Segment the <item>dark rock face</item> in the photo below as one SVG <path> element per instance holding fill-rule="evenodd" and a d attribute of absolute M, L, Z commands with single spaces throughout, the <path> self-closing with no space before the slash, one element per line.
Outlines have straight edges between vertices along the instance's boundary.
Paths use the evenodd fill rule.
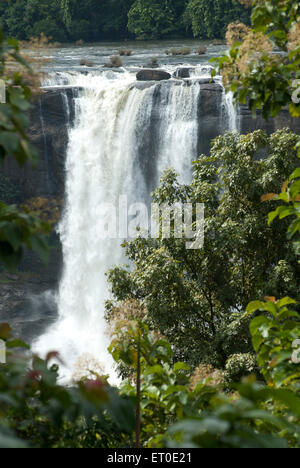
<path fill-rule="evenodd" d="M 217 83 L 208 83 L 204 84 L 201 84 L 201 90 L 199 98 L 198 109 L 198 155 L 204 154 L 208 154 L 210 150 L 210 144 L 212 140 L 222 133 L 224 134 L 222 108 L 222 99 L 223 89 L 221 85 Z"/>
<path fill-rule="evenodd" d="M 139 71 L 136 76 L 137 80 L 140 81 L 157 81 L 168 80 L 172 77 L 169 73 L 162 70 L 152 69 L 145 69 L 140 71 Z"/>
<path fill-rule="evenodd" d="M 20 187 L 23 201 L 36 197 L 63 199 L 64 193 L 64 185 L 65 173 L 64 169 L 66 150 L 68 142 L 68 126 L 73 124 L 74 118 L 74 98 L 77 93 L 77 89 L 49 89 L 34 100 L 30 115 L 31 124 L 28 133 L 39 154 L 39 161 L 37 167 L 33 169 L 30 164 L 26 164 L 21 170 L 12 158 L 6 160 L 3 169 L 4 173 L 16 186 Z M 57 317 L 56 305 L 50 291 L 56 291 L 61 272 L 62 260 L 61 245 L 58 236 L 53 235 L 50 241 L 50 250 L 49 263 L 45 266 L 36 254 L 30 251 L 26 251 L 18 271 L 14 278 L 8 278 L 5 274 L 0 272 L 0 322 L 7 321 L 12 325 L 14 336 L 20 337 L 29 343 L 37 336 L 43 333 L 46 329 Z"/>
<path fill-rule="evenodd" d="M 21 170 L 12 159 L 6 159 L 2 171 L 8 177 L 20 188 L 24 200 L 34 197 L 56 198 L 60 199 L 64 197 L 65 159 L 68 141 L 68 127 L 73 125 L 75 114 L 75 106 L 74 99 L 78 96 L 79 88 L 60 87 L 46 89 L 41 96 L 35 99 L 30 114 L 31 125 L 28 132 L 32 142 L 38 150 L 39 156 L 39 162 L 36 168 L 27 163 Z M 222 99 L 223 87 L 218 83 L 213 83 L 209 78 L 185 79 L 186 86 L 192 85 L 196 80 L 201 86 L 198 107 L 199 135 L 198 154 L 208 152 L 211 140 L 225 131 L 224 124 L 224 109 L 222 109 Z M 292 119 L 289 115 L 287 110 L 282 112 L 274 119 L 264 120 L 259 112 L 254 120 L 247 106 L 240 106 L 239 112 L 241 133 L 251 132 L 257 129 L 264 129 L 270 134 L 277 129 L 286 127 L 300 134 L 300 119 Z M 159 110 L 163 87 L 170 87 L 183 84 L 181 80 L 170 80 L 171 76 L 167 73 L 160 70 L 141 70 L 141 74 L 146 73 L 148 77 L 153 77 L 157 74 L 162 78 L 168 75 L 168 80 L 159 84 L 154 81 L 137 81 L 130 87 L 143 90 L 149 87 L 155 86 L 153 115 L 151 119 L 155 121 L 155 109 Z M 153 131 L 153 122 L 150 122 L 149 141 L 151 140 L 151 128 Z"/>
<path fill-rule="evenodd" d="M 184 79 L 186 78 L 190 78 L 190 71 L 191 69 L 187 67 L 180 67 L 175 71 L 174 75 L 176 78 L 180 78 Z"/>
<path fill-rule="evenodd" d="M 217 84 L 215 81 L 210 78 L 206 78 L 204 77 L 202 78 L 189 78 L 184 80 L 187 85 L 190 85 L 194 83 L 198 83 L 201 85 L 212 85 Z M 201 86 L 201 92 L 206 88 Z M 222 87 L 221 88 L 222 90 Z"/>
<path fill-rule="evenodd" d="M 277 117 L 266 120 L 262 117 L 261 112 L 257 112 L 256 118 L 253 118 L 250 109 L 245 105 L 241 105 L 239 109 L 241 132 L 243 134 L 252 132 L 256 130 L 261 129 L 265 130 L 269 135 L 279 129 L 287 128 L 300 135 L 300 119 L 291 117 L 287 108 L 279 113 Z"/>
<path fill-rule="evenodd" d="M 150 88 L 154 86 L 156 86 L 156 82 L 152 81 L 136 81 L 131 85 L 130 89 L 134 89 L 134 88 L 138 89 L 143 90 Z"/>
<path fill-rule="evenodd" d="M 178 67 L 173 75 L 176 78 L 186 79 L 191 77 L 192 75 L 193 77 L 192 71 L 195 70 L 195 67 L 188 67 L 180 66 L 182 67 Z M 209 66 L 203 67 L 202 68 L 202 73 L 210 76 L 213 69 L 213 67 Z"/>
<path fill-rule="evenodd" d="M 54 293 L 57 289 L 60 277 L 62 260 L 61 246 L 57 236 L 53 235 L 50 241 L 50 255 L 48 264 L 44 265 L 36 254 L 28 251 L 24 253 L 23 260 L 17 273 L 13 275 L 9 275 L 4 272 L 0 273 L 0 322 L 9 322 L 13 330 L 13 335 L 22 339 L 31 344 L 36 337 L 44 333 L 47 328 L 57 319 L 57 310 Z"/>
<path fill-rule="evenodd" d="M 68 126 L 73 124 L 74 118 L 74 96 L 75 98 L 79 90 L 70 88 L 54 88 L 45 91 L 39 96 L 34 99 L 30 113 L 30 120 L 31 124 L 28 133 L 29 137 L 31 141 L 37 149 L 39 154 L 39 160 L 37 166 L 33 168 L 31 164 L 26 164 L 24 168 L 20 169 L 13 159 L 7 159 L 4 164 L 3 173 L 20 187 L 24 199 L 40 196 L 46 198 L 51 197 L 58 198 L 62 198 L 64 193 L 64 169 L 65 157 L 68 140 Z"/>

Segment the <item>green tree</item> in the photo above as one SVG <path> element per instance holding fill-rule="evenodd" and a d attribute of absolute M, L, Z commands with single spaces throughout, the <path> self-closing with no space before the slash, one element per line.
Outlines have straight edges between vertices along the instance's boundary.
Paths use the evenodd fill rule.
<path fill-rule="evenodd" d="M 61 0 L 54 0 L 50 2 L 47 0 L 28 0 L 26 3 L 26 7 L 24 13 L 24 27 L 27 39 L 33 36 L 38 36 L 42 33 L 49 37 L 61 42 L 66 41 L 67 37 L 66 24 L 66 11 L 62 8 L 62 4 Z"/>
<path fill-rule="evenodd" d="M 136 0 L 129 11 L 128 18 L 128 30 L 134 34 L 138 39 L 155 39 L 167 37 L 173 34 L 179 34 L 183 31 L 182 15 L 185 4 L 185 2 L 181 0 L 165 0 L 161 1 L 153 0 Z"/>
<path fill-rule="evenodd" d="M 210 38 L 224 38 L 228 24 L 238 20 L 249 24 L 250 14 L 237 0 L 189 0 L 185 14 L 185 23 L 191 27 L 193 32 L 194 37 L 198 37 L 203 39 Z"/>
<path fill-rule="evenodd" d="M 278 131 L 269 138 L 261 130 L 249 135 L 228 134 L 217 138 L 212 145 L 210 157 L 202 156 L 194 163 L 194 181 L 188 186 L 180 186 L 173 171 L 167 171 L 153 197 L 155 203 L 171 205 L 175 202 L 196 202 L 205 204 L 205 242 L 202 250 L 187 250 L 184 239 L 147 239 L 139 238 L 125 244 L 127 257 L 135 264 L 132 271 L 118 267 L 109 272 L 108 277 L 116 300 L 138 299 L 148 311 L 148 321 L 165 335 L 175 347 L 177 358 L 195 365 L 205 361 L 219 367 L 224 367 L 228 358 L 233 354 L 251 352 L 248 328 L 249 324 L 243 314 L 249 301 L 272 294 L 278 297 L 288 294 L 299 298 L 297 283 L 299 268 L 293 246 L 286 241 L 286 231 L 288 224 L 276 222 L 269 227 L 266 221 L 270 205 L 261 202 L 262 195 L 280 188 L 297 161 L 295 147 L 298 137 L 291 132 Z M 266 150 L 269 156 L 261 157 Z M 112 303 L 108 303 L 108 313 Z"/>
<path fill-rule="evenodd" d="M 47 0 L 14 0 L 8 2 L 6 7 L 2 15 L 0 9 L 0 16 L 9 36 L 23 40 L 27 40 L 34 36 L 39 36 L 42 32 L 48 37 L 52 37 L 54 40 L 65 41 L 67 37 L 67 33 L 64 20 L 65 18 L 65 10 L 63 10 L 61 0 L 55 0 L 50 2 Z"/>
<path fill-rule="evenodd" d="M 202 0 L 108 0 L 58 0 L 6 0 L 0 4 L 0 19 L 6 31 L 13 37 L 27 40 L 34 35 L 39 35 L 43 32 L 47 36 L 52 36 L 53 40 L 61 41 L 83 39 L 87 41 L 94 41 L 106 39 L 123 39 L 133 36 L 146 39 L 155 39 L 191 35 L 191 28 L 196 37 L 223 37 L 227 24 L 237 19 L 248 22 L 249 15 L 245 9 L 234 0 L 210 0 L 206 2 Z"/>
<path fill-rule="evenodd" d="M 114 40 L 126 38 L 130 35 L 127 28 L 128 18 L 128 13 L 134 0 L 104 0 L 100 2 L 97 0 L 70 0 L 70 7 L 71 23 L 69 29 L 69 35 L 72 40 L 83 39 L 87 41 L 95 41 L 103 39 L 114 39 Z"/>
<path fill-rule="evenodd" d="M 3 11 L 0 10 L 0 15 L 3 28 L 6 33 L 11 37 L 17 38 L 22 40 L 26 39 L 26 33 L 24 27 L 24 12 L 26 8 L 26 0 L 18 0 L 14 2 L 6 2 L 2 3 L 3 7 Z"/>

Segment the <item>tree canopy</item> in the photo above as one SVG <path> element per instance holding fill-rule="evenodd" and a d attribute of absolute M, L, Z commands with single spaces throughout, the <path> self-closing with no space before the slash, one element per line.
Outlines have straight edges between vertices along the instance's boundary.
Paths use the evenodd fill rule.
<path fill-rule="evenodd" d="M 186 25 L 191 25 L 194 37 L 198 37 L 203 39 L 210 38 L 224 38 L 227 28 L 230 23 L 238 20 L 248 24 L 250 21 L 249 10 L 240 4 L 238 0 L 189 0 L 184 16 Z"/>
<path fill-rule="evenodd" d="M 194 163 L 194 178 L 190 186 L 179 185 L 174 171 L 167 171 L 154 195 L 154 201 L 160 205 L 164 204 L 171 205 L 176 202 L 205 203 L 205 242 L 202 250 L 187 250 L 183 239 L 150 239 L 139 238 L 125 244 L 127 255 L 136 267 L 131 271 L 117 267 L 108 274 L 115 298 L 119 301 L 135 299 L 140 300 L 148 312 L 148 320 L 165 335 L 176 348 L 177 357 L 195 365 L 205 361 L 222 368 L 230 356 L 236 352 L 248 352 L 250 348 L 244 330 L 243 312 L 251 300 L 271 295 L 281 296 L 287 293 L 299 299 L 297 284 L 299 276 L 299 267 L 292 245 L 286 239 L 287 223 L 277 221 L 270 227 L 266 221 L 270 205 L 261 202 L 261 196 L 267 192 L 278 192 L 297 162 L 297 154 L 294 148 L 298 140 L 297 136 L 287 131 L 278 131 L 269 138 L 261 130 L 248 135 L 229 134 L 219 137 L 213 142 L 210 157 L 203 155 Z M 263 151 L 268 151 L 268 158 L 261 157 Z M 114 306 L 108 302 L 108 311 Z"/>
<path fill-rule="evenodd" d="M 6 0 L 0 4 L 0 21 L 6 33 L 10 36 L 23 40 L 27 40 L 42 33 L 56 41 L 63 42 L 81 40 L 90 41 L 109 40 L 117 40 L 133 38 L 144 39 L 154 39 L 178 37 L 223 38 L 228 24 L 238 19 L 249 23 L 249 11 L 239 4 L 238 0 L 101 0 Z"/>

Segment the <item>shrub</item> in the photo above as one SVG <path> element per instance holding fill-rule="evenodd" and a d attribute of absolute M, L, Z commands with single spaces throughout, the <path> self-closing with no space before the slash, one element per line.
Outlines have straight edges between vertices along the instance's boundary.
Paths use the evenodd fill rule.
<path fill-rule="evenodd" d="M 191 49 L 187 47 L 182 49 L 181 48 L 180 53 L 182 55 L 190 55 L 191 53 Z"/>
<path fill-rule="evenodd" d="M 187 47 L 186 48 L 178 49 L 174 48 L 170 49 L 172 50 L 170 51 L 173 56 L 182 55 L 189 55 L 191 53 L 191 49 Z"/>
<path fill-rule="evenodd" d="M 59 42 L 52 42 L 49 44 L 49 48 L 57 48 L 62 47 L 62 44 Z"/>
<path fill-rule="evenodd" d="M 242 354 L 236 354 L 231 356 L 228 360 L 226 364 L 224 377 L 228 383 L 232 383 L 239 382 L 243 378 L 251 374 L 258 374 L 259 371 L 258 368 L 256 357 L 254 354 L 248 353 Z"/>
<path fill-rule="evenodd" d="M 15 340 L 10 337 L 11 330 L 8 324 L 0 324 L 0 337 L 6 343 L 7 353 L 7 363 L 4 367 L 0 364 L 0 448 L 11 446 L 15 448 L 23 445 L 32 448 L 82 448 L 86 447 L 103 448 L 132 445 L 131 441 L 135 423 L 134 406 L 129 397 L 122 395 L 115 389 L 109 386 L 104 376 L 93 375 L 67 387 L 60 386 L 58 382 L 58 366 L 50 363 L 54 359 L 60 359 L 56 352 L 48 353 L 45 361 L 36 356 L 26 359 L 12 349 L 23 347 L 29 351 L 29 347 L 19 340 Z M 6 430 L 10 430 L 8 441 Z"/>
<path fill-rule="evenodd" d="M 122 56 L 130 56 L 132 55 L 132 51 L 128 49 L 122 49 L 119 51 L 119 55 Z"/>
<path fill-rule="evenodd" d="M 119 56 L 111 56 L 110 58 L 110 62 L 104 65 L 107 67 L 112 68 L 118 68 L 122 67 L 123 63 Z"/>
<path fill-rule="evenodd" d="M 149 68 L 159 68 L 158 59 L 154 57 L 150 59 L 152 60 L 146 65 L 148 69 Z"/>
<path fill-rule="evenodd" d="M 225 43 L 221 40 L 215 39 L 214 38 L 213 43 L 214 46 L 222 45 Z"/>
<path fill-rule="evenodd" d="M 196 51 L 196 52 L 198 55 L 202 55 L 206 54 L 207 50 L 207 47 L 203 46 L 201 47 L 199 47 Z"/>
<path fill-rule="evenodd" d="M 232 46 L 237 42 L 243 41 L 250 31 L 250 28 L 244 24 L 238 21 L 229 24 L 226 34 L 226 39 L 227 45 Z"/>
<path fill-rule="evenodd" d="M 47 222 L 51 225 L 57 224 L 60 218 L 62 207 L 62 201 L 53 198 L 49 199 L 41 197 L 37 197 L 29 200 L 23 205 L 24 209 L 36 215 L 42 220 Z"/>
<path fill-rule="evenodd" d="M 206 380 L 208 384 L 214 386 L 222 388 L 224 387 L 224 372 L 218 369 L 214 369 L 212 365 L 208 364 L 200 364 L 195 370 L 193 374 L 190 378 L 190 386 L 191 390 L 195 390 L 198 384 L 204 380 Z"/>
<path fill-rule="evenodd" d="M 81 66 L 92 67 L 94 66 L 93 62 L 90 61 L 86 59 L 81 59 L 80 64 Z"/>

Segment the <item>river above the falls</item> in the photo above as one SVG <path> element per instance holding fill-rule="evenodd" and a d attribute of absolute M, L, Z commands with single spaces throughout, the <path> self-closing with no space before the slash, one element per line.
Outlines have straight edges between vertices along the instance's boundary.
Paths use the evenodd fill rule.
<path fill-rule="evenodd" d="M 44 67 L 45 72 L 58 71 L 69 71 L 97 70 L 102 69 L 104 65 L 108 63 L 111 56 L 118 55 L 121 50 L 131 50 L 131 56 L 125 56 L 121 57 L 123 66 L 127 69 L 146 66 L 150 63 L 152 58 L 156 58 L 161 68 L 167 68 L 182 65 L 188 65 L 207 64 L 211 58 L 221 56 L 227 49 L 226 45 L 217 45 L 209 41 L 183 40 L 174 40 L 170 41 L 151 41 L 105 42 L 93 44 L 84 44 L 80 47 L 73 44 L 50 48 L 43 51 L 43 58 L 50 60 Z M 172 56 L 171 49 L 184 49 L 182 48 L 190 49 L 190 54 L 186 55 L 178 55 Z M 86 60 L 93 65 L 90 67 L 85 67 L 80 65 L 81 60 Z M 198 48 L 206 48 L 206 53 L 200 56 L 198 52 Z M 165 52 L 170 51 L 169 56 Z"/>

